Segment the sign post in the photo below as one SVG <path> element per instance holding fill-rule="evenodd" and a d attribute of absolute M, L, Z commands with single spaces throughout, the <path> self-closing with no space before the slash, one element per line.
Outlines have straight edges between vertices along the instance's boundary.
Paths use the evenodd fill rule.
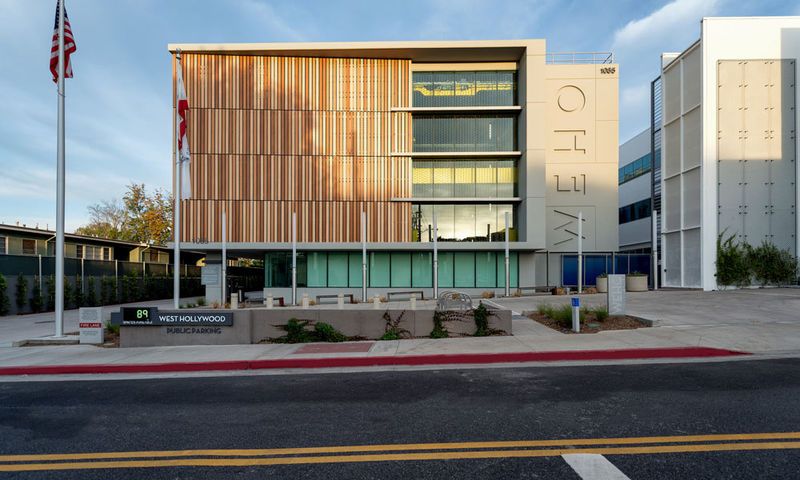
<path fill-rule="evenodd" d="M 625 315 L 626 306 L 625 289 L 625 275 L 621 274 L 609 274 L 607 277 L 608 284 L 607 295 L 607 307 L 609 315 Z"/>
<path fill-rule="evenodd" d="M 100 344 L 104 343 L 104 339 L 105 329 L 102 320 L 102 307 L 81 307 L 79 310 L 79 340 L 80 344 Z"/>
<path fill-rule="evenodd" d="M 580 297 L 572 297 L 571 301 L 572 311 L 572 330 L 576 333 L 580 333 Z"/>

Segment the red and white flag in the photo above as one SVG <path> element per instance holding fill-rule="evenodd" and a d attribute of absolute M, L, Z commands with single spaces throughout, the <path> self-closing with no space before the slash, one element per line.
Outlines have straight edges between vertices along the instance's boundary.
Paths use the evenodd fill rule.
<path fill-rule="evenodd" d="M 66 10 L 64 7 L 64 38 L 65 78 L 72 78 L 73 76 L 70 58 L 71 54 L 76 51 L 76 46 Z M 50 69 L 53 76 L 53 81 L 58 83 L 59 43 L 59 20 L 60 4 L 61 0 L 57 0 L 55 19 L 55 25 L 52 40 L 50 64 Z"/>
<path fill-rule="evenodd" d="M 187 129 L 187 116 L 189 106 L 182 75 L 182 69 L 179 56 L 177 66 L 176 94 L 178 130 L 178 157 L 179 165 L 183 165 L 182 174 L 180 179 L 181 185 L 181 199 L 188 199 L 191 195 L 190 172 L 190 157 L 189 146 L 186 133 Z"/>

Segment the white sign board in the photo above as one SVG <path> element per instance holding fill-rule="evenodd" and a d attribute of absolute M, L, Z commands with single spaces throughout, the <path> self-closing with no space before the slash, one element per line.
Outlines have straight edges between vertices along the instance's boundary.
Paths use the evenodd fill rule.
<path fill-rule="evenodd" d="M 83 307 L 79 309 L 79 338 L 80 344 L 100 344 L 104 343 L 105 328 L 102 319 L 102 307 L 93 307 L 89 308 Z"/>
<path fill-rule="evenodd" d="M 201 267 L 201 284 L 205 286 L 206 285 L 215 286 L 220 284 L 221 264 L 211 264 Z"/>
<path fill-rule="evenodd" d="M 625 315 L 626 307 L 626 279 L 625 275 L 619 274 L 609 274 L 608 277 L 607 302 L 608 312 L 609 315 Z"/>

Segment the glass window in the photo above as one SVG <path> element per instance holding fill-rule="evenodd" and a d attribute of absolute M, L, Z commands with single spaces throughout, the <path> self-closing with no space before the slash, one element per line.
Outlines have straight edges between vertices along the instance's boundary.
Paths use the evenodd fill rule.
<path fill-rule="evenodd" d="M 456 161 L 454 164 L 454 197 L 461 198 L 472 198 L 476 196 L 475 177 L 475 162 L 471 161 Z"/>
<path fill-rule="evenodd" d="M 472 252 L 454 252 L 454 287 L 459 288 L 473 288 L 475 285 L 475 254 Z"/>
<path fill-rule="evenodd" d="M 22 251 L 23 255 L 37 255 L 36 246 L 36 239 L 22 239 Z"/>
<path fill-rule="evenodd" d="M 306 253 L 306 271 L 307 287 L 327 287 L 327 256 L 325 253 L 315 252 Z"/>
<path fill-rule="evenodd" d="M 391 277 L 391 287 L 411 287 L 411 254 L 403 252 L 393 252 L 391 255 L 391 267 L 390 271 Z"/>
<path fill-rule="evenodd" d="M 454 206 L 454 239 L 460 241 L 474 241 L 476 235 L 475 212 L 475 205 L 465 204 L 458 204 Z"/>
<path fill-rule="evenodd" d="M 432 101 L 433 95 L 433 74 L 428 72 L 419 72 L 413 74 L 413 102 L 414 106 L 431 106 L 434 102 Z"/>
<path fill-rule="evenodd" d="M 493 198 L 497 197 L 497 178 L 496 161 L 490 160 L 476 161 L 476 197 L 481 198 Z"/>
<path fill-rule="evenodd" d="M 437 106 L 452 106 L 455 88 L 454 83 L 454 76 L 452 72 L 435 72 L 433 80 L 433 85 L 434 101 Z"/>
<path fill-rule="evenodd" d="M 495 198 L 500 197 L 507 198 L 515 196 L 517 191 L 517 162 L 513 160 L 415 160 L 412 165 L 413 195 L 417 198 Z"/>
<path fill-rule="evenodd" d="M 497 226 L 495 231 L 496 233 L 492 235 L 491 241 L 505 241 L 505 214 L 508 213 L 509 231 L 510 241 L 516 241 L 516 236 L 514 226 L 514 222 L 513 207 L 510 205 L 501 205 L 497 205 Z"/>
<path fill-rule="evenodd" d="M 431 242 L 433 239 L 433 220 L 434 206 L 430 204 L 425 205 L 420 205 L 420 241 L 425 242 Z"/>
<path fill-rule="evenodd" d="M 455 239 L 455 228 L 454 205 L 441 204 L 437 204 L 433 206 L 437 222 L 437 241 L 451 241 Z"/>
<path fill-rule="evenodd" d="M 411 254 L 412 258 L 412 273 L 411 277 L 412 283 L 411 287 L 432 287 L 433 283 L 432 274 L 433 274 L 432 265 L 432 252 L 416 252 Z M 441 270 L 441 254 L 439 257 L 440 272 Z M 443 287 L 440 277 L 439 285 Z"/>
<path fill-rule="evenodd" d="M 3 236 L 0 236 L 0 254 L 7 254 L 7 237 Z"/>
<path fill-rule="evenodd" d="M 371 252 L 369 259 L 369 287 L 390 287 L 390 257 L 389 253 L 381 252 Z"/>
<path fill-rule="evenodd" d="M 509 252 L 509 266 L 510 288 L 517 288 L 518 284 L 518 254 L 515 252 Z M 503 253 L 497 253 L 497 287 L 505 288 L 505 257 Z"/>
<path fill-rule="evenodd" d="M 452 252 L 438 252 L 438 281 L 439 287 L 446 288 L 453 288 L 454 284 L 454 257 Z"/>
<path fill-rule="evenodd" d="M 454 175 L 453 162 L 446 161 L 436 162 L 436 166 L 432 169 L 433 173 L 433 198 L 453 198 L 455 189 L 454 186 Z"/>
<path fill-rule="evenodd" d="M 83 245 L 76 245 L 76 258 L 80 258 L 79 259 L 84 257 L 84 249 Z"/>
<path fill-rule="evenodd" d="M 476 228 L 477 236 L 480 237 L 480 241 L 488 241 L 491 239 L 492 233 L 497 230 L 497 210 L 495 206 L 491 204 L 481 204 L 476 206 Z"/>
<path fill-rule="evenodd" d="M 496 263 L 495 252 L 475 252 L 476 287 L 489 287 L 494 288 L 496 285 Z"/>
<path fill-rule="evenodd" d="M 362 252 L 350 252 L 349 255 L 349 274 L 348 272 L 349 286 L 352 287 L 362 287 Z"/>
<path fill-rule="evenodd" d="M 413 97 L 413 107 L 480 106 L 510 106 L 516 104 L 517 74 L 513 71 L 457 71 L 455 72 L 416 72 L 412 73 Z"/>
<path fill-rule="evenodd" d="M 291 254 L 283 252 L 266 253 L 264 262 L 265 266 L 265 287 L 291 287 Z"/>
<path fill-rule="evenodd" d="M 497 162 L 497 196 L 507 198 L 514 197 L 516 193 L 517 175 L 516 162 L 513 160 L 501 160 Z"/>
<path fill-rule="evenodd" d="M 327 270 L 328 274 L 327 285 L 329 287 L 348 287 L 348 253 L 344 252 L 332 252 L 328 254 L 328 266 Z M 359 266 L 359 274 L 360 272 L 360 264 Z"/>
<path fill-rule="evenodd" d="M 434 162 L 422 160 L 415 160 L 412 165 L 412 182 L 413 188 L 412 192 L 414 197 L 428 198 L 433 196 L 433 170 Z"/>
<path fill-rule="evenodd" d="M 455 88 L 454 106 L 470 106 L 475 105 L 475 72 L 454 72 Z"/>
<path fill-rule="evenodd" d="M 412 120 L 413 126 L 413 152 L 434 152 L 453 151 L 457 152 L 474 151 L 486 152 L 495 151 L 516 151 L 516 115 L 448 115 L 426 116 L 415 115 Z"/>

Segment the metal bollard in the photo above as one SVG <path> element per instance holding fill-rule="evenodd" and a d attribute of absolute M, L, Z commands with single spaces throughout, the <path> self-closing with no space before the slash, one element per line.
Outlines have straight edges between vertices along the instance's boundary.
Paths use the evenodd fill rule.
<path fill-rule="evenodd" d="M 344 297 L 342 293 L 339 293 L 337 297 L 337 305 L 340 310 L 344 308 Z"/>
<path fill-rule="evenodd" d="M 417 310 L 416 309 L 416 297 L 412 295 L 410 299 L 410 309 L 413 311 Z"/>
<path fill-rule="evenodd" d="M 378 295 L 375 295 L 373 298 L 373 308 L 375 309 L 379 309 L 379 307 L 380 299 Z"/>
<path fill-rule="evenodd" d="M 302 300 L 302 309 L 308 309 L 309 305 L 309 300 L 308 295 L 307 293 L 303 293 Z"/>
<path fill-rule="evenodd" d="M 237 309 L 239 308 L 238 301 L 238 294 L 236 293 L 231 293 L 230 300 L 230 308 L 233 309 Z"/>
<path fill-rule="evenodd" d="M 274 304 L 274 301 L 273 296 L 270 292 L 265 298 L 265 304 L 267 309 L 272 309 Z"/>
<path fill-rule="evenodd" d="M 580 301 L 579 297 L 572 297 L 571 301 L 572 309 L 572 330 L 576 333 L 580 333 Z"/>
<path fill-rule="evenodd" d="M 268 303 L 268 298 L 269 294 L 266 287 L 263 290 L 263 300 L 265 307 Z"/>

